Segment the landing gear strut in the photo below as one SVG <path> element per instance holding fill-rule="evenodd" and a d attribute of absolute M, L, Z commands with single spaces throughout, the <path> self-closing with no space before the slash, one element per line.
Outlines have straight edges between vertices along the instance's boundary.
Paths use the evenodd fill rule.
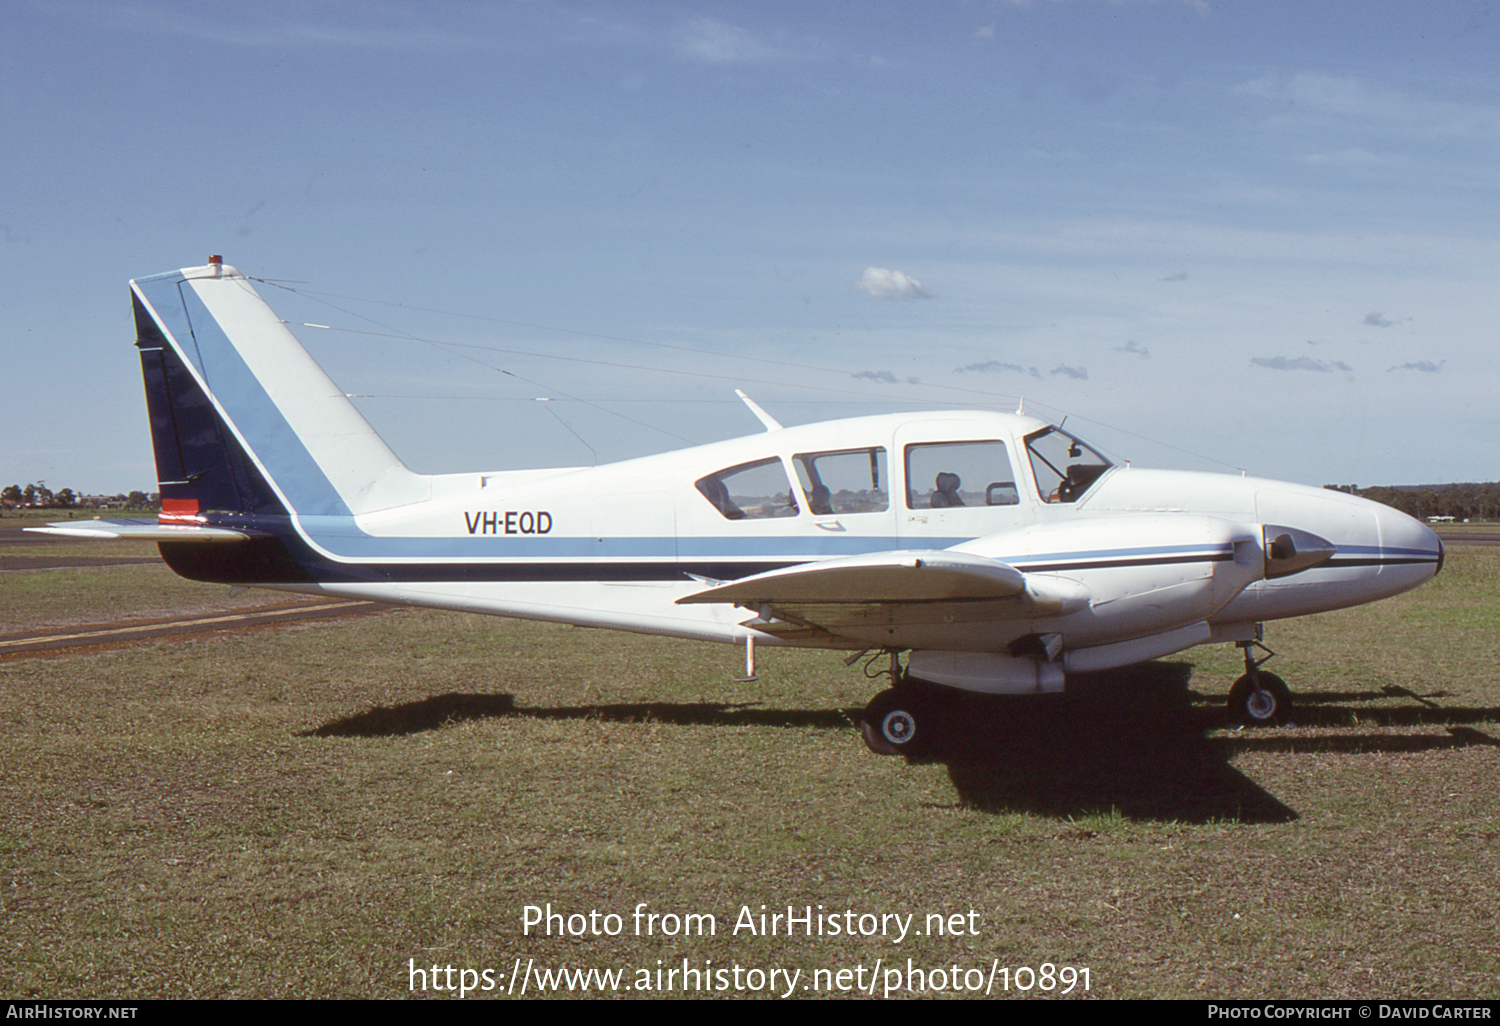
<path fill-rule="evenodd" d="M 928 748 L 935 739 L 936 729 L 933 704 L 923 688 L 906 685 L 878 693 L 867 706 L 860 720 L 861 735 L 872 752 L 884 755 L 915 755 Z"/>
<path fill-rule="evenodd" d="M 1289 688 L 1279 676 L 1258 669 L 1275 654 L 1257 640 L 1238 643 L 1244 651 L 1246 673 L 1236 680 L 1229 693 L 1228 710 L 1231 719 L 1245 726 L 1272 726 L 1287 723 L 1292 713 L 1292 701 Z M 1252 647 L 1262 649 L 1267 654 L 1258 660 L 1253 657 Z"/>
<path fill-rule="evenodd" d="M 897 652 L 891 651 L 888 672 L 894 686 L 875 695 L 861 714 L 859 725 L 864 742 L 875 754 L 911 756 L 932 751 L 942 730 L 941 699 L 932 685 L 906 675 L 900 665 Z"/>

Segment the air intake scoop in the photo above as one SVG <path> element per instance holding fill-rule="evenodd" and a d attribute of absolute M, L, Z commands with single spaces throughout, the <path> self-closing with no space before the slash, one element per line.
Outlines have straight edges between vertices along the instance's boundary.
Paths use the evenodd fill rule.
<path fill-rule="evenodd" d="M 1265 564 L 1265 575 L 1268 579 L 1288 576 L 1325 563 L 1336 553 L 1336 546 L 1320 536 L 1298 529 L 1274 525 L 1263 525 Z"/>

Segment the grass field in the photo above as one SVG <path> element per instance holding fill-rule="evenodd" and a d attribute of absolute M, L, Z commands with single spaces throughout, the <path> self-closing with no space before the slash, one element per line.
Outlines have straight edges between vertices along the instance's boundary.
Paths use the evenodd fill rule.
<path fill-rule="evenodd" d="M 697 981 L 705 993 L 779 992 L 810 987 L 973 987 L 1008 965 L 1010 993 L 1060 993 L 1065 976 L 1016 973 L 1017 967 L 1087 969 L 1087 997 L 1500 997 L 1500 788 L 1500 548 L 1452 547 L 1443 576 L 1415 593 L 1375 606 L 1267 627 L 1267 641 L 1299 701 L 1295 727 L 1243 733 L 1226 727 L 1220 704 L 1241 665 L 1233 648 L 1199 649 L 1159 663 L 1076 681 L 1072 696 L 976 705 L 950 752 L 923 765 L 868 754 L 851 721 L 878 686 L 833 655 L 762 651 L 759 682 L 736 684 L 743 656 L 735 649 L 443 613 L 404 610 L 362 620 L 0 665 L 0 997 L 397 997 L 415 981 L 505 990 L 516 967 L 625 970 L 619 989 Z M 0 577 L 0 621 L 16 626 L 233 600 L 149 565 Z M 735 924 L 810 905 L 825 935 L 761 936 Z M 907 936 L 857 935 L 864 915 L 912 916 Z M 550 906 L 566 918 L 525 929 L 525 908 Z M 688 915 L 714 916 L 714 935 L 681 932 Z"/>

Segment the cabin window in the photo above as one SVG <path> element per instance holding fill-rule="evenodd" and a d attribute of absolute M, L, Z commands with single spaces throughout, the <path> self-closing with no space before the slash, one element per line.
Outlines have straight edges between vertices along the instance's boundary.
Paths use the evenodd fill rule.
<path fill-rule="evenodd" d="M 1026 438 L 1026 444 L 1039 495 L 1045 501 L 1051 503 L 1074 503 L 1112 463 L 1073 436 L 1057 428 L 1048 428 Z"/>
<path fill-rule="evenodd" d="M 882 446 L 858 449 L 796 454 L 793 458 L 793 465 L 810 511 L 815 515 L 828 515 L 886 511 L 889 507 L 887 452 Z"/>
<path fill-rule="evenodd" d="M 911 509 L 930 509 L 960 507 L 1017 505 L 1019 500 L 1014 475 L 1005 444 L 998 439 L 909 445 L 905 448 L 907 505 Z"/>
<path fill-rule="evenodd" d="M 698 490 L 726 519 L 765 519 L 797 516 L 799 509 L 783 464 L 777 457 L 728 468 L 695 481 Z"/>

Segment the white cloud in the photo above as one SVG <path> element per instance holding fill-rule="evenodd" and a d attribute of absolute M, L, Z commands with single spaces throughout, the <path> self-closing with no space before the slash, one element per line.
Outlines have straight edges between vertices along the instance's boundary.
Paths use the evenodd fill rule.
<path fill-rule="evenodd" d="M 1481 101 L 1470 103 L 1415 98 L 1353 77 L 1337 76 L 1319 72 L 1301 72 L 1289 76 L 1272 74 L 1245 82 L 1234 88 L 1237 94 L 1265 99 L 1283 105 L 1290 111 L 1310 112 L 1390 126 L 1425 136 L 1444 135 L 1489 138 L 1500 125 L 1500 110 Z M 1342 161 L 1369 161 L 1381 159 L 1365 151 L 1350 149 L 1343 152 Z"/>
<path fill-rule="evenodd" d="M 782 59 L 790 55 L 786 52 L 762 42 L 745 29 L 713 18 L 697 18 L 688 22 L 681 31 L 679 38 L 679 50 L 690 59 L 706 63 L 758 63 Z"/>
<path fill-rule="evenodd" d="M 1274 357 L 1254 357 L 1249 361 L 1254 365 L 1275 370 L 1298 370 L 1328 373 L 1335 371 L 1352 372 L 1353 368 L 1343 361 L 1327 361 L 1306 357 L 1289 358 L 1282 356 Z"/>
<path fill-rule="evenodd" d="M 1326 166 L 1354 168 L 1359 167 L 1374 167 L 1380 165 L 1390 165 L 1397 162 L 1392 158 L 1380 156 L 1367 149 L 1353 147 L 1340 150 L 1309 154 L 1304 159 L 1309 163 Z"/>
<path fill-rule="evenodd" d="M 853 284 L 854 289 L 867 292 L 876 298 L 885 299 L 919 299 L 932 298 L 933 293 L 918 281 L 899 271 L 883 268 L 867 267 L 858 281 Z"/>
<path fill-rule="evenodd" d="M 1388 95 L 1379 98 L 1366 86 L 1357 79 L 1312 72 L 1300 72 L 1289 77 L 1278 74 L 1271 74 L 1243 83 L 1235 89 L 1238 93 L 1343 115 L 1368 115 L 1388 108 L 1393 98 Z"/>
<path fill-rule="evenodd" d="M 1009 371 L 1019 373 L 1027 373 L 1027 368 L 1019 364 L 1004 362 L 997 360 L 991 360 L 982 362 L 976 362 L 961 367 L 955 368 L 954 373 Z M 1041 376 L 1037 368 L 1033 367 L 1029 370 L 1033 377 L 1040 378 Z"/>
<path fill-rule="evenodd" d="M 385 25 L 372 23 L 375 18 L 385 17 L 389 12 L 377 9 L 366 22 L 362 17 L 345 18 L 335 10 L 333 20 L 319 23 L 285 16 L 275 11 L 236 11 L 233 16 L 223 16 L 224 8 L 183 10 L 152 4 L 99 8 L 106 18 L 130 28 L 177 35 L 214 43 L 257 48 L 328 48 L 374 50 L 428 50 L 471 49 L 487 45 L 482 33 L 437 27 L 419 15 L 407 16 L 400 12 Z"/>

